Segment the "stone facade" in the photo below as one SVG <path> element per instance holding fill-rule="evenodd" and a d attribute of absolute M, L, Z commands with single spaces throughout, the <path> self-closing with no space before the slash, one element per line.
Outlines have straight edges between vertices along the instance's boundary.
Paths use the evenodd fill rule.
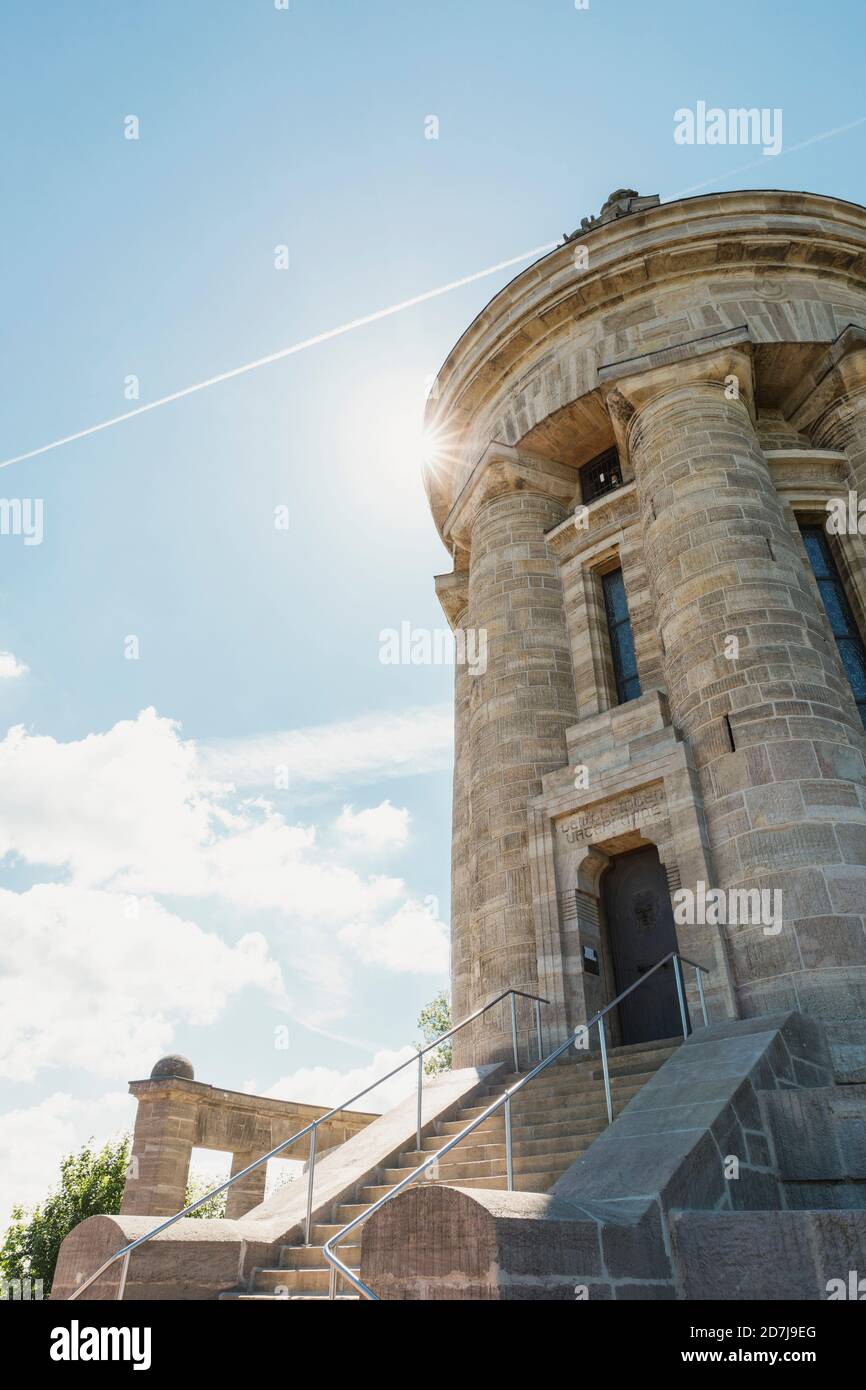
<path fill-rule="evenodd" d="M 798 1010 L 826 1024 L 839 1079 L 866 1081 L 866 735 L 798 528 L 826 522 L 828 501 L 866 494 L 866 212 L 858 206 L 808 194 L 746 191 L 660 204 L 621 189 L 596 219 L 497 294 L 449 354 L 427 408 L 431 435 L 449 442 L 427 477 L 432 512 L 455 565 L 436 585 L 452 627 L 487 630 L 487 669 L 457 671 L 452 938 L 453 1008 L 458 1019 L 508 986 L 546 997 L 545 1041 L 553 1045 L 617 993 L 602 884 L 617 855 L 655 844 L 669 887 L 779 892 L 782 914 L 774 926 L 708 921 L 677 927 L 678 949 L 709 969 L 707 996 L 712 1020 Z M 619 705 L 602 591 L 603 575 L 622 569 L 642 694 Z M 854 533 L 827 537 L 855 618 L 866 634 L 866 536 Z M 508 1048 L 508 1020 L 493 1013 L 454 1043 L 459 1065 L 499 1060 Z M 579 469 L 615 446 L 623 485 L 584 504 Z M 520 1014 L 521 1047 L 532 1053 L 531 1010 Z"/>

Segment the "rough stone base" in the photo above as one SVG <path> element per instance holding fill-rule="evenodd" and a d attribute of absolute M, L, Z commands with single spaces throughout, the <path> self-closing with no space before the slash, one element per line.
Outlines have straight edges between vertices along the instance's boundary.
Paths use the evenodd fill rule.
<path fill-rule="evenodd" d="M 866 1211 L 820 1211 L 820 1210 L 738 1214 L 690 1212 L 675 1215 L 672 1222 L 674 1256 L 681 1278 L 681 1298 L 698 1300 L 758 1300 L 817 1301 L 857 1299 L 866 1301 Z"/>
<path fill-rule="evenodd" d="M 828 1181 L 850 1186 L 864 1159 L 860 1128 L 864 1114 L 860 1098 L 832 1085 L 832 1069 L 824 1031 L 814 1018 L 795 1013 L 716 1024 L 693 1035 L 659 1070 L 604 1133 L 546 1195 L 425 1187 L 408 1190 L 378 1211 L 363 1228 L 361 1278 L 384 1299 L 633 1300 L 709 1297 L 713 1272 L 735 1267 L 739 1252 L 750 1265 L 738 1274 L 725 1298 L 828 1297 L 820 1282 L 866 1266 L 866 1216 L 858 1211 L 810 1212 L 785 1210 L 787 1183 Z M 783 1288 L 791 1261 L 813 1236 L 815 1256 L 806 1273 L 791 1272 L 788 1292 Z M 717 1231 L 723 1258 L 720 1265 L 713 1250 Z M 767 1261 L 778 1261 L 771 1276 L 763 1269 Z"/>

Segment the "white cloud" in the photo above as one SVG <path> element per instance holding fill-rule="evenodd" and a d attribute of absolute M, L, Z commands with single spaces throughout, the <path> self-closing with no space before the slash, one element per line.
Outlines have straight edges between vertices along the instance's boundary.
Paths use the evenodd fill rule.
<path fill-rule="evenodd" d="M 0 651 L 0 680 L 21 678 L 30 672 L 28 666 L 16 658 L 12 652 Z"/>
<path fill-rule="evenodd" d="M 183 891 L 211 828 L 206 794 L 210 789 L 193 775 L 194 746 L 179 739 L 176 725 L 151 710 L 143 711 L 136 720 L 119 722 L 108 732 L 63 744 L 48 736 L 33 736 L 20 726 L 10 730 L 0 745 L 0 856 L 13 852 L 32 863 L 69 867 L 75 882 L 85 886 L 111 885 Z"/>
<path fill-rule="evenodd" d="M 378 806 L 365 809 L 356 813 L 351 805 L 345 805 L 335 824 L 336 830 L 352 845 L 360 849 L 374 854 L 404 846 L 408 840 L 410 814 L 407 808 L 394 807 L 388 799 Z"/>
<path fill-rule="evenodd" d="M 176 723 L 148 709 L 132 721 L 121 721 L 107 732 L 66 744 L 13 727 L 0 744 L 0 857 L 13 852 L 29 862 L 67 868 L 74 884 L 137 893 L 221 898 L 245 910 L 276 910 L 286 915 L 331 922 L 372 915 L 398 901 L 403 891 L 401 880 L 378 875 L 365 879 L 349 868 L 310 856 L 317 846 L 315 828 L 290 825 L 262 798 L 226 805 L 229 788 L 203 779 L 192 742 L 181 739 Z"/>
<path fill-rule="evenodd" d="M 13 1206 L 19 1204 L 29 1208 L 42 1201 L 50 1189 L 59 1187 L 60 1160 L 69 1153 L 76 1152 L 92 1137 L 97 1148 L 132 1129 L 136 1109 L 134 1099 L 123 1091 L 112 1091 L 92 1100 L 80 1100 L 58 1091 L 30 1108 L 12 1110 L 0 1116 L 0 1238 L 7 1227 Z"/>
<path fill-rule="evenodd" d="M 302 1068 L 283 1077 L 270 1088 L 266 1094 L 277 1098 L 330 1106 L 340 1105 L 404 1062 L 417 1056 L 414 1048 L 408 1046 L 399 1050 L 379 1050 L 368 1065 L 345 1071 L 323 1067 Z M 350 1108 L 372 1112 L 382 1112 L 412 1093 L 417 1083 L 417 1067 L 407 1065 L 393 1077 L 365 1095 Z"/>
<path fill-rule="evenodd" d="M 177 1023 L 211 1023 L 235 991 L 250 986 L 277 995 L 280 975 L 259 932 L 233 946 L 200 928 L 175 908 L 178 897 L 230 907 L 235 916 L 265 912 L 288 928 L 299 1021 L 325 1030 L 352 1008 L 353 982 L 348 968 L 354 957 L 387 970 L 440 973 L 447 967 L 447 929 L 414 901 L 400 877 L 359 873 L 319 845 L 315 827 L 292 825 L 263 797 L 241 799 L 226 785 L 206 780 L 193 743 L 182 739 L 177 724 L 150 709 L 103 732 L 65 743 L 15 727 L 0 743 L 0 857 L 14 856 L 63 880 L 20 893 L 0 892 L 0 961 L 7 956 L 7 980 L 0 992 L 0 1073 L 24 1079 L 59 1061 L 109 1077 L 135 1075 L 170 1047 Z M 408 812 L 387 802 L 367 810 L 345 809 L 337 824 L 346 841 L 363 852 L 402 844 L 408 833 Z M 138 903 L 139 917 L 129 916 L 129 903 Z M 172 912 L 157 899 L 171 896 Z"/>
<path fill-rule="evenodd" d="M 149 900 L 139 900 L 137 917 L 126 918 L 124 898 L 104 892 L 46 883 L 19 894 L 0 889 L 0 1075 L 13 1080 L 28 1080 L 50 1065 L 78 1066 L 96 1075 L 117 1078 L 147 1075 L 154 1061 L 171 1049 L 176 1023 L 213 1024 L 233 994 L 250 987 L 263 991 L 273 1003 L 284 1003 L 280 971 L 260 933 L 251 933 L 232 946 Z"/>
<path fill-rule="evenodd" d="M 342 929 L 339 934 L 340 940 L 354 949 L 366 964 L 380 966 L 395 972 L 406 973 L 443 974 L 447 972 L 449 961 L 449 929 L 419 902 L 408 901 L 393 915 L 383 923 L 367 923 L 353 924 Z"/>
<path fill-rule="evenodd" d="M 209 741 L 198 746 L 198 759 L 205 779 L 229 782 L 239 787 L 274 787 L 277 768 L 287 768 L 290 788 L 305 784 L 343 784 L 349 782 L 371 782 L 390 777 L 408 776 L 441 770 L 450 766 L 453 746 L 453 715 L 449 704 L 417 708 L 396 714 L 379 713 L 331 724 L 243 739 Z"/>

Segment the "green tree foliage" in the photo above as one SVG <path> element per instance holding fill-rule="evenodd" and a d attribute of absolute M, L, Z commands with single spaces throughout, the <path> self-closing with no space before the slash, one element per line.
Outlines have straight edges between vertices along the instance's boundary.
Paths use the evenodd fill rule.
<path fill-rule="evenodd" d="M 208 1201 L 191 1214 L 191 1218 L 220 1219 L 225 1216 L 226 1201 L 228 1193 L 224 1191 Z M 185 1198 L 185 1206 L 189 1206 L 203 1196 L 215 1186 L 219 1185 L 219 1180 L 215 1181 L 201 1178 L 191 1173 L 188 1183 Z"/>
<path fill-rule="evenodd" d="M 77 1153 L 66 1156 L 62 1161 L 59 1187 L 28 1212 L 20 1205 L 13 1209 L 12 1220 L 0 1250 L 0 1280 L 4 1285 L 19 1281 L 43 1281 L 43 1297 L 48 1297 L 61 1244 L 66 1235 L 80 1222 L 93 1215 L 119 1213 L 129 1158 L 129 1135 L 96 1151 L 91 1140 Z"/>
<path fill-rule="evenodd" d="M 442 990 L 422 1010 L 419 1016 L 418 1025 L 425 1045 L 433 1042 L 451 1027 L 451 1006 L 448 991 Z M 428 1074 L 437 1074 L 452 1069 L 452 1045 L 450 1040 L 426 1054 L 423 1070 Z"/>

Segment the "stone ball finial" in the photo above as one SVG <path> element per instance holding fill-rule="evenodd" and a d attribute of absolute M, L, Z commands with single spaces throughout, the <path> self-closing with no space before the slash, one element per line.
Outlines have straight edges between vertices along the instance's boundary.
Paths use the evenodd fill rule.
<path fill-rule="evenodd" d="M 179 1055 L 167 1055 L 156 1062 L 151 1072 L 151 1079 L 162 1079 L 172 1077 L 194 1081 L 194 1068 L 189 1059 Z"/>

